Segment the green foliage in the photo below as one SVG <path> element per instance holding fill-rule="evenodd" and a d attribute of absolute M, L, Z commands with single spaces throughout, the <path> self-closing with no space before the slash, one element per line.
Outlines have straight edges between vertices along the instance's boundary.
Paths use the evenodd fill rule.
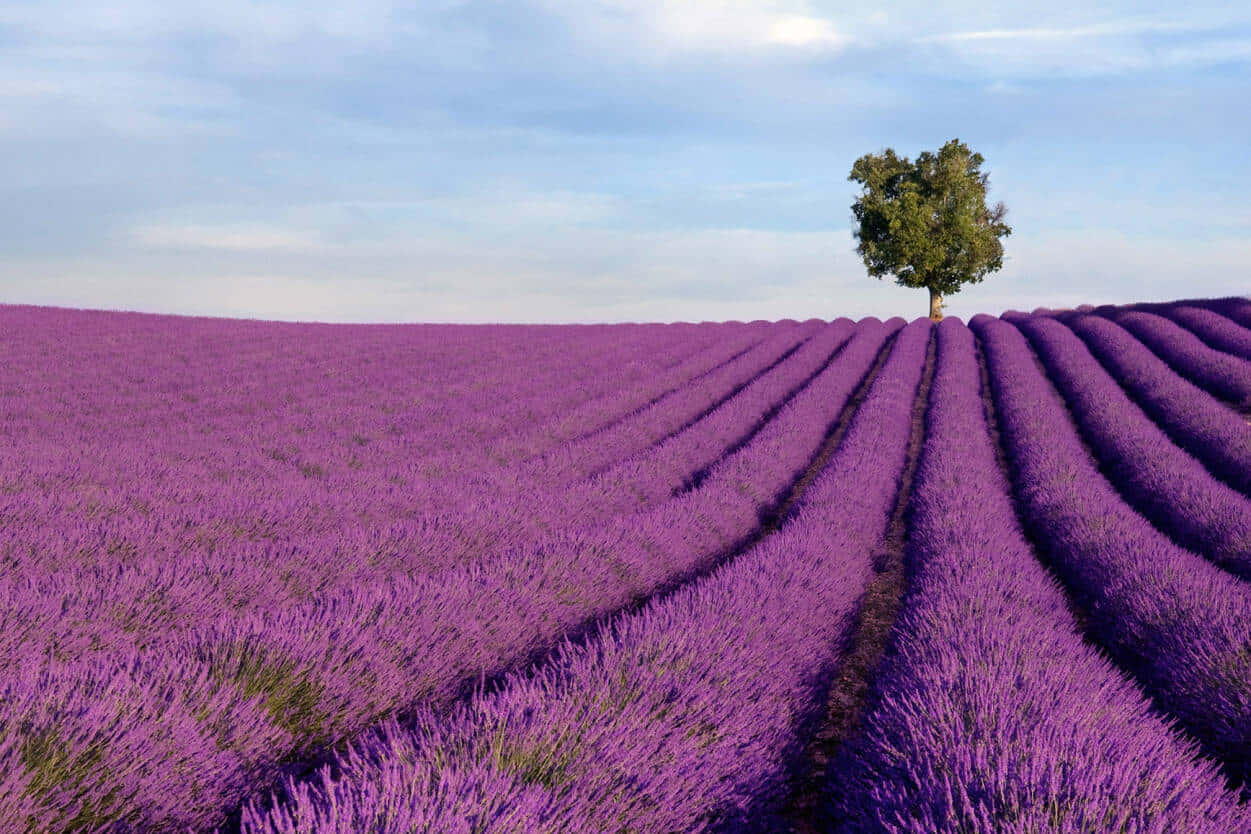
<path fill-rule="evenodd" d="M 999 239 L 1012 231 L 1003 221 L 1007 211 L 1002 202 L 989 209 L 985 203 L 988 175 L 980 172 L 983 157 L 955 138 L 935 153 L 923 152 L 913 163 L 888 148 L 880 155 L 868 154 L 855 161 L 848 179 L 862 184 L 862 191 L 852 207 L 858 226 L 854 233 L 859 241 L 857 249 L 872 277 L 894 275 L 899 285 L 914 288 L 927 288 L 940 295 L 957 292 L 963 284 L 980 282 L 986 275 L 1002 268 L 1003 248 Z"/>
<path fill-rule="evenodd" d="M 322 705 L 326 688 L 307 670 L 300 670 L 293 662 L 269 657 L 266 653 L 251 647 L 241 646 L 236 654 L 215 664 L 214 675 L 218 679 L 235 683 L 246 698 L 262 696 L 264 706 L 273 724 L 295 735 L 308 738 L 310 746 L 316 746 L 328 740 L 330 720 Z"/>
<path fill-rule="evenodd" d="M 485 756 L 498 768 L 509 772 L 525 784 L 540 785 L 550 790 L 556 790 L 571 782 L 574 777 L 572 769 L 581 754 L 576 733 L 571 734 L 566 730 L 553 737 L 522 739 L 511 739 L 507 719 L 505 717 L 484 740 L 486 745 Z"/>
<path fill-rule="evenodd" d="M 53 726 L 28 734 L 21 744 L 20 758 L 31 779 L 28 789 L 29 794 L 53 803 L 52 807 L 62 806 L 62 814 L 58 820 L 58 828 L 68 831 L 100 829 L 113 818 L 118 802 L 116 791 L 111 791 L 104 797 L 89 801 L 89 786 L 104 758 L 104 745 L 98 741 L 81 750 L 72 753 Z M 37 831 L 28 823 L 28 831 Z"/>

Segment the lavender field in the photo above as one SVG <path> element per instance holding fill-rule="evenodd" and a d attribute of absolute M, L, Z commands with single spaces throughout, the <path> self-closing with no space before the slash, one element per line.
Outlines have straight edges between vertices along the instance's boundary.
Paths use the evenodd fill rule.
<path fill-rule="evenodd" d="M 944 319 L 620 325 L 302 325 L 0 305 L 0 832 L 335 832 L 662 834 L 669 832 L 1251 832 L 1251 300 L 1231 298 Z"/>

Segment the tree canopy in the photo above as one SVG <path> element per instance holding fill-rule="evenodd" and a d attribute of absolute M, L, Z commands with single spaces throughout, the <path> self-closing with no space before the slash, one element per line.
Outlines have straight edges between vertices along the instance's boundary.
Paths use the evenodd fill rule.
<path fill-rule="evenodd" d="M 1007 210 L 1001 201 L 993 207 L 986 207 L 987 174 L 980 171 L 984 158 L 957 139 L 951 139 L 936 152 L 922 152 L 913 163 L 888 148 L 880 154 L 868 154 L 855 161 L 849 179 L 864 186 L 852 208 L 858 228 L 854 230 L 860 253 L 871 277 L 895 276 L 898 285 L 931 290 L 931 318 L 941 318 L 941 297 L 958 291 L 966 283 L 976 283 L 1003 266 L 1003 249 L 1000 238 L 1011 234 L 1011 228 L 1003 221 Z"/>

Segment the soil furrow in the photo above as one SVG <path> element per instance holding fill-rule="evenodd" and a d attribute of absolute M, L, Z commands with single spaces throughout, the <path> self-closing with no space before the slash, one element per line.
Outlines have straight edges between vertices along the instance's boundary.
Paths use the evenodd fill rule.
<path fill-rule="evenodd" d="M 904 555 L 907 538 L 907 510 L 925 434 L 925 415 L 934 374 L 937 332 L 930 335 L 925 368 L 914 404 L 905 466 L 900 476 L 900 488 L 880 550 L 874 557 L 875 578 L 870 584 L 861 603 L 857 623 L 845 640 L 846 644 L 826 698 L 825 713 L 804 751 L 804 762 L 781 816 L 784 831 L 796 834 L 816 834 L 825 828 L 816 816 L 825 790 L 827 767 L 847 739 L 859 730 L 870 685 L 886 649 L 892 628 L 897 618 L 907 580 Z M 857 393 L 856 401 L 863 399 L 868 389 L 868 384 Z M 833 438 L 825 457 L 833 453 L 838 438 Z"/>

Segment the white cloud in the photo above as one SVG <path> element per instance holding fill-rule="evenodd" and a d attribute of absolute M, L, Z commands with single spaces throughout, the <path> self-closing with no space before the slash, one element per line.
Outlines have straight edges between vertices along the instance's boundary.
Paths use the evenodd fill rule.
<path fill-rule="evenodd" d="M 1174 22 L 1131 19 L 1126 19 L 1082 26 L 1050 28 L 1042 27 L 951 32 L 923 37 L 917 40 L 945 42 L 978 41 L 1065 40 L 1142 34 L 1153 32 L 1191 31 L 1194 27 Z"/>
<path fill-rule="evenodd" d="M 767 38 L 768 42 L 793 46 L 824 46 L 837 47 L 845 45 L 847 38 L 839 33 L 830 21 L 814 17 L 798 15 L 790 15 L 777 18 L 770 23 Z"/>
<path fill-rule="evenodd" d="M 610 54 L 632 59 L 668 59 L 689 54 L 714 54 L 732 61 L 751 61 L 763 54 L 789 55 L 801 60 L 842 51 L 853 45 L 892 51 L 911 50 L 915 60 L 937 59 L 942 72 L 972 67 L 999 75 L 1091 75 L 1119 73 L 1158 66 L 1203 65 L 1221 61 L 1246 60 L 1248 49 L 1230 28 L 1248 24 L 1245 12 L 1196 9 L 1181 15 L 1169 9 L 1142 10 L 1130 5 L 1118 11 L 1109 7 L 1097 18 L 1085 4 L 1058 0 L 1043 9 L 1006 5 L 987 15 L 984 5 L 956 2 L 899 2 L 887 10 L 864 11 L 808 0 L 588 0 L 574 5 L 563 0 L 535 0 L 544 10 L 564 20 L 579 37 Z M 1207 50 L 1207 41 L 1220 48 Z"/>
<path fill-rule="evenodd" d="M 248 253 L 285 252 L 314 254 L 325 251 L 328 247 L 317 233 L 303 230 L 258 226 L 151 225 L 135 227 L 129 235 L 140 246 L 157 249 L 192 249 L 219 250 Z"/>
<path fill-rule="evenodd" d="M 850 43 L 850 38 L 839 30 L 831 19 L 821 15 L 801 0 L 633 0 L 597 0 L 576 6 L 577 12 L 558 0 L 544 0 L 544 5 L 551 11 L 564 17 L 585 34 L 619 44 L 632 42 L 624 33 L 632 31 L 656 48 L 670 52 L 749 49 L 814 49 L 826 51 L 840 49 Z"/>
<path fill-rule="evenodd" d="M 1251 38 L 1226 35 L 1230 27 L 1247 25 L 1246 14 L 1239 18 L 1197 14 L 1192 16 L 1116 17 L 1092 23 L 1044 26 L 1010 26 L 915 34 L 911 43 L 949 50 L 953 56 L 995 74 L 1084 76 L 1125 73 L 1164 67 L 1201 67 L 1223 62 L 1244 61 L 1251 56 Z M 1054 19 L 1064 20 L 1059 13 Z"/>
<path fill-rule="evenodd" d="M 1220 38 L 1192 46 L 1171 47 L 1160 52 L 1162 63 L 1176 67 L 1209 65 L 1230 62 L 1245 63 L 1251 60 L 1251 38 Z"/>

